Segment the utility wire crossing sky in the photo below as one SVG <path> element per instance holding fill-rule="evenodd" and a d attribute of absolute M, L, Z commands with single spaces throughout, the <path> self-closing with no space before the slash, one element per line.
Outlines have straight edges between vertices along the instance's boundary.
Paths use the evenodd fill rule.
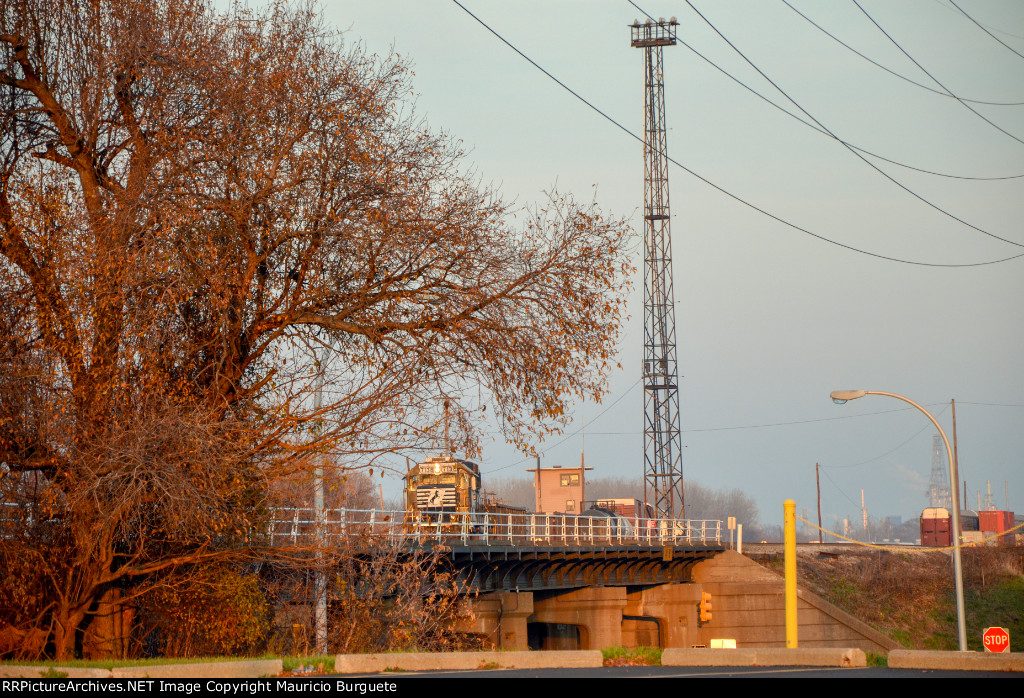
<path fill-rule="evenodd" d="M 864 488 L 869 514 L 916 517 L 925 505 L 933 429 L 920 414 L 870 397 L 839 408 L 827 398 L 831 389 L 856 388 L 901 393 L 934 410 L 951 434 L 949 399 L 956 398 L 959 461 L 972 507 L 986 480 L 1024 511 L 1024 373 L 1019 358 L 1024 332 L 1019 300 L 1024 290 L 1024 4 L 959 0 L 692 3 L 611 1 L 490 3 L 478 0 L 372 3 L 332 2 L 324 19 L 373 54 L 397 53 L 412 64 L 416 111 L 432 126 L 462 139 L 477 174 L 523 205 L 553 188 L 595 198 L 604 211 L 625 216 L 641 229 L 643 76 L 640 53 L 628 45 L 633 20 L 677 16 L 679 45 L 665 49 L 665 83 L 673 220 L 673 248 L 685 478 L 713 487 L 738 487 L 757 499 L 765 522 L 779 520 L 784 498 L 813 509 L 815 461 L 829 474 L 822 493 L 825 517 L 859 517 L 859 490 Z M 592 475 L 642 478 L 641 301 L 638 276 L 618 372 L 604 404 L 580 404 L 568 433 L 537 446 L 546 465 L 578 463 L 584 429 Z M 496 436 L 483 450 L 483 476 L 513 476 L 532 464 Z"/>

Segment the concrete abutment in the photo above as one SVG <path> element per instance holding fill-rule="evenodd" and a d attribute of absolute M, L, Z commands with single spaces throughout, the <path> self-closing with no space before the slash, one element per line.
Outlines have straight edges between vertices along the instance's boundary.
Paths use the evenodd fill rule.
<path fill-rule="evenodd" d="M 598 649 L 614 646 L 651 646 L 679 648 L 709 647 L 715 639 L 734 640 L 737 647 L 785 647 L 784 589 L 782 577 L 735 552 L 729 551 L 693 565 L 688 581 L 647 586 L 595 586 L 576 589 L 490 592 L 468 600 L 464 630 L 483 636 L 490 645 L 502 649 Z M 810 648 L 855 647 L 867 652 L 883 652 L 899 648 L 898 643 L 814 595 L 801 589 L 798 595 L 799 646 Z M 712 595 L 712 620 L 703 624 L 698 621 L 698 605 L 703 591 Z"/>

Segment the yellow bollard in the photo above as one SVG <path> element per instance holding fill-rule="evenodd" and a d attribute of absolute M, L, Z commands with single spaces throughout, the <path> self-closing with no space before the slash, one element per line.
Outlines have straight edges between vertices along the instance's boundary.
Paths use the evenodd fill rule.
<path fill-rule="evenodd" d="M 795 504 L 794 500 L 789 499 L 784 502 L 784 559 L 785 593 L 786 643 L 786 648 L 797 648 L 798 644 L 797 635 L 797 577 L 796 554 L 795 517 Z"/>

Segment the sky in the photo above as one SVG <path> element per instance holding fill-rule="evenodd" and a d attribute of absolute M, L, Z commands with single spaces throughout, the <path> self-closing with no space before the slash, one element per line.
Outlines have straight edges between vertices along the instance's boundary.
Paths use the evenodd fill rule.
<path fill-rule="evenodd" d="M 919 86 L 868 62 L 814 26 L 781 1 L 637 1 L 653 17 L 677 17 L 680 44 L 663 49 L 669 155 L 691 171 L 669 166 L 684 479 L 715 488 L 739 488 L 757 501 L 763 524 L 781 523 L 783 500 L 792 498 L 809 519 L 816 508 L 815 464 L 820 463 L 822 518 L 860 520 L 861 489 L 870 515 L 916 518 L 926 505 L 934 429 L 922 413 L 891 397 L 868 396 L 838 407 L 828 397 L 834 389 L 862 389 L 902 394 L 931 410 L 952 439 L 951 400 L 955 399 L 960 474 L 972 509 L 990 480 L 995 506 L 1024 512 L 1024 311 L 1024 256 L 1024 244 L 1024 2 L 965 0 L 945 0 L 788 2 L 836 38 Z M 539 202 L 554 187 L 597 202 L 603 211 L 628 218 L 640 232 L 643 195 L 642 145 L 535 68 L 451 0 L 329 0 L 323 18 L 371 54 L 397 54 L 412 64 L 416 111 L 433 127 L 460 139 L 468 152 L 466 167 L 519 203 Z M 642 131 L 643 87 L 642 50 L 631 48 L 629 25 L 643 14 L 626 0 L 516 1 L 459 0 L 463 6 L 530 58 L 628 130 Z M 643 478 L 642 278 L 637 275 L 616 371 L 603 404 L 578 403 L 566 434 L 539 445 L 544 465 L 575 465 L 584 449 L 591 476 Z M 527 478 L 532 463 L 493 434 L 480 459 L 484 479 Z M 722 71 L 809 123 L 814 119 L 837 138 L 819 133 L 756 96 Z M 953 177 L 922 173 L 848 150 L 837 139 L 897 162 Z M 753 209 L 738 198 L 810 232 L 801 232 Z M 384 495 L 398 497 L 399 479 L 388 477 Z"/>

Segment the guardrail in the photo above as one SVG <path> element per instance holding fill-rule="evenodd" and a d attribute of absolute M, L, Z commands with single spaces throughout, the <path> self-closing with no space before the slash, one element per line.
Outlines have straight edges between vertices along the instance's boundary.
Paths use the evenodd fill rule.
<path fill-rule="evenodd" d="M 520 513 L 457 513 L 427 514 L 405 511 L 324 509 L 319 526 L 312 508 L 283 508 L 275 509 L 268 533 L 273 544 L 311 544 L 319 540 L 329 546 L 333 541 L 349 535 L 381 536 L 419 542 L 489 546 L 560 546 L 629 545 L 644 546 L 721 544 L 722 522 L 717 520 L 648 519 L 627 517 L 590 517 Z"/>
<path fill-rule="evenodd" d="M 722 522 L 717 520 L 648 519 L 632 517 L 591 517 L 521 513 L 423 513 L 419 512 L 333 508 L 323 510 L 319 525 L 312 508 L 274 508 L 267 532 L 272 545 L 313 545 L 320 540 L 324 545 L 339 544 L 349 535 L 367 535 L 420 543 L 436 542 L 452 545 L 555 547 L 608 545 L 662 546 L 666 545 L 721 544 Z M 32 511 L 12 503 L 0 503 L 0 537 L 8 537 L 32 521 Z"/>

